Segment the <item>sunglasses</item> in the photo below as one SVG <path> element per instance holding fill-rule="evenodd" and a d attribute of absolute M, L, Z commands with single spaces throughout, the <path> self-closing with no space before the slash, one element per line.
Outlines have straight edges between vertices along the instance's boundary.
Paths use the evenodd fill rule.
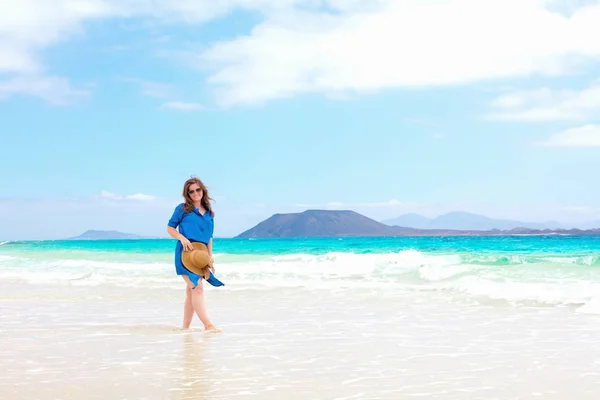
<path fill-rule="evenodd" d="M 189 190 L 188 193 L 190 195 L 194 194 L 195 191 L 196 193 L 200 194 L 202 190 L 201 188 L 198 188 L 194 190 Z"/>

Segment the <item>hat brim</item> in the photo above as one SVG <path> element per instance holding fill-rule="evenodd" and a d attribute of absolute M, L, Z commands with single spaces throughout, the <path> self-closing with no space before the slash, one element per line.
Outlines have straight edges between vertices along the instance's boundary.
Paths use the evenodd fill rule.
<path fill-rule="evenodd" d="M 187 269 L 191 272 L 204 277 L 207 272 L 208 264 L 210 257 L 208 253 L 208 249 L 206 245 L 200 242 L 191 242 L 194 249 L 193 251 L 185 250 L 182 251 L 181 259 L 184 266 Z M 206 261 L 205 265 L 200 266 L 197 264 L 192 262 L 191 257 L 192 252 L 195 252 L 198 251 L 205 253 L 203 255 Z"/>

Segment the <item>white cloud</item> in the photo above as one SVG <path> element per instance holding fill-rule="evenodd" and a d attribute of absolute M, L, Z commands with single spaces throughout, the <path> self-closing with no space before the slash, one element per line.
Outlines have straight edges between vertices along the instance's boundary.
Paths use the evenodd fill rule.
<path fill-rule="evenodd" d="M 176 0 L 160 2 L 149 0 L 5 0 L 0 3 L 0 72 L 41 73 L 45 68 L 38 58 L 39 51 L 81 33 L 86 22 L 106 18 L 154 18 L 169 22 L 201 23 L 224 15 L 237 8 L 260 10 L 266 18 L 248 35 L 216 43 L 200 54 L 201 66 L 212 68 L 209 81 L 216 86 L 218 98 L 224 104 L 251 103 L 306 93 L 323 93 L 333 97 L 343 97 L 349 92 L 367 93 L 385 88 L 416 87 L 460 84 L 499 78 L 568 74 L 586 66 L 600 55 L 600 3 L 574 8 L 572 2 L 564 13 L 551 11 L 562 4 L 547 0 L 264 0 Z"/>
<path fill-rule="evenodd" d="M 0 72 L 37 72 L 43 69 L 37 58 L 37 52 L 64 39 L 68 36 L 82 32 L 82 24 L 83 20 L 105 17 L 110 15 L 110 8 L 106 2 L 99 0 L 3 0 L 0 4 L 0 48 L 2 52 L 0 56 Z"/>
<path fill-rule="evenodd" d="M 0 4 L 0 98 L 6 98 L 21 94 L 37 97 L 55 105 L 66 105 L 83 96 L 89 95 L 87 91 L 72 88 L 68 80 L 62 77 L 56 77 L 46 73 L 44 66 L 38 59 L 38 52 L 63 40 L 67 37 L 82 32 L 84 20 L 104 17 L 109 15 L 109 9 L 105 3 L 100 0 L 2 0 Z M 10 75 L 2 80 L 2 73 Z"/>
<path fill-rule="evenodd" d="M 45 69 L 37 57 L 39 51 L 65 40 L 72 36 L 84 34 L 84 22 L 110 18 L 131 18 L 135 17 L 156 18 L 169 21 L 202 22 L 224 15 L 235 8 L 268 9 L 287 7 L 295 2 L 291 0 L 236 0 L 226 1 L 204 0 L 173 0 L 167 1 L 145 0 L 1 0 L 0 5 L 0 72 L 38 72 Z"/>
<path fill-rule="evenodd" d="M 27 95 L 40 98 L 52 104 L 61 106 L 70 104 L 79 99 L 87 97 L 90 91 L 79 89 L 74 89 L 66 79 L 58 77 L 30 75 L 24 75 L 6 80 L 0 80 L 0 99 L 4 99 L 9 98 L 15 95 Z"/>
<path fill-rule="evenodd" d="M 154 196 L 143 194 L 142 193 L 127 195 L 123 195 L 103 190 L 100 194 L 100 198 L 120 201 L 125 200 L 146 201 L 150 201 L 158 199 Z"/>
<path fill-rule="evenodd" d="M 106 191 L 102 190 L 104 191 L 101 191 L 100 196 L 102 198 L 108 199 L 119 200 L 123 198 L 123 196 L 110 192 Z"/>
<path fill-rule="evenodd" d="M 298 11 L 271 15 L 248 35 L 215 44 L 201 55 L 201 60 L 215 70 L 208 81 L 217 86 L 219 99 L 223 104 L 252 103 L 306 93 L 372 92 L 386 88 L 411 88 L 462 84 L 493 79 L 540 75 L 553 76 L 571 73 L 596 59 L 600 53 L 600 4 L 579 8 L 568 16 L 547 10 L 545 0 L 451 0 L 443 1 L 379 1 L 378 6 L 364 11 L 365 2 L 336 2 L 341 5 L 353 4 L 337 13 Z"/>
<path fill-rule="evenodd" d="M 453 85 L 500 78 L 567 74 L 584 67 L 600 55 L 600 4 L 596 3 L 560 14 L 548 9 L 556 1 L 534 0 L 235 0 L 227 1 L 203 0 L 174 0 L 170 1 L 136 0 L 5 0 L 0 3 L 0 72 L 44 74 L 44 65 L 39 59 L 39 52 L 74 35 L 83 34 L 86 22 L 103 19 L 151 18 L 173 23 L 200 23 L 225 15 L 236 8 L 259 10 L 264 16 L 264 21 L 253 28 L 249 34 L 216 43 L 200 54 L 201 68 L 210 68 L 209 82 L 215 85 L 217 97 L 222 104 L 252 103 L 305 93 L 322 93 L 337 98 L 353 92 L 368 93 L 387 88 L 415 88 L 428 86 Z"/>
<path fill-rule="evenodd" d="M 600 112 L 600 82 L 595 82 L 589 87 L 579 91 L 571 90 L 554 90 L 547 88 L 528 91 L 518 91 L 505 94 L 493 100 L 492 106 L 502 110 L 486 116 L 491 119 L 531 121 L 559 121 L 597 119 Z"/>
<path fill-rule="evenodd" d="M 590 124 L 575 128 L 571 128 L 559 133 L 557 133 L 551 136 L 546 140 L 538 143 L 539 145 L 555 147 L 600 147 L 600 125 L 592 125 Z"/>
<path fill-rule="evenodd" d="M 164 83 L 147 80 L 139 78 L 119 78 L 120 81 L 134 84 L 139 86 L 141 93 L 145 96 L 156 98 L 171 98 L 177 96 L 177 90 L 175 86 L 171 84 Z"/>
<path fill-rule="evenodd" d="M 183 21 L 187 23 L 202 23 L 223 16 L 235 9 L 259 10 L 269 12 L 288 9 L 296 4 L 311 5 L 317 4 L 316 0 L 230 0 L 226 1 L 212 0 L 173 0 L 167 1 L 145 0 L 104 0 L 104 3 L 109 5 L 115 16 L 124 18 L 140 16 L 178 22 Z"/>
<path fill-rule="evenodd" d="M 1 0 L 0 5 L 0 97 L 6 98 L 14 95 L 23 94 L 37 97 L 56 105 L 65 105 L 86 92 L 73 89 L 66 78 L 50 76 L 39 56 L 40 52 L 73 36 L 84 34 L 84 22 L 123 15 L 122 7 L 114 7 L 119 3 L 105 0 Z M 9 74 L 9 77 L 2 80 L 2 74 Z"/>
<path fill-rule="evenodd" d="M 203 104 L 188 102 L 174 101 L 170 101 L 163 104 L 160 108 L 167 109 L 183 111 L 202 111 L 207 109 Z"/>
<path fill-rule="evenodd" d="M 565 206 L 564 209 L 566 212 L 579 214 L 592 215 L 600 215 L 600 214 L 597 209 L 592 207 L 586 206 L 578 206 L 575 205 L 571 206 Z"/>
<path fill-rule="evenodd" d="M 140 193 L 136 193 L 138 194 L 134 194 L 126 196 L 125 199 L 132 200 L 147 201 L 151 201 L 157 198 L 154 196 L 144 194 Z"/>
<path fill-rule="evenodd" d="M 394 199 L 390 200 L 381 202 L 353 202 L 349 203 L 339 202 L 330 202 L 323 204 L 296 204 L 296 207 L 303 208 L 312 208 L 335 209 L 357 207 L 395 207 L 414 206 L 418 203 L 410 202 L 404 202 Z"/>
<path fill-rule="evenodd" d="M 0 72 L 5 71 L 16 71 L 33 72 L 37 70 L 38 66 L 31 54 L 19 47 L 15 43 L 11 43 L 6 40 L 2 40 L 0 35 Z"/>

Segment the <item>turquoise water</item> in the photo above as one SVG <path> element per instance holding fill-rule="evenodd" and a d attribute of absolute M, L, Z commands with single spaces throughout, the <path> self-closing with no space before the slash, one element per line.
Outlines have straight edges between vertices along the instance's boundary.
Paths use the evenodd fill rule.
<path fill-rule="evenodd" d="M 475 259 L 479 256 L 485 256 L 486 260 L 495 264 L 525 263 L 547 258 L 551 255 L 567 259 L 580 258 L 585 265 L 597 265 L 600 261 L 600 236 L 551 236 L 460 237 L 372 237 L 276 239 L 241 239 L 217 238 L 214 242 L 214 252 L 222 256 L 221 260 L 234 259 L 240 260 L 260 258 L 266 256 L 278 256 L 295 254 L 322 255 L 329 253 L 381 254 L 412 250 L 433 254 L 460 254 L 467 258 Z M 0 246 L 0 255 L 25 255 L 30 258 L 57 258 L 66 257 L 71 259 L 124 260 L 131 258 L 138 260 L 170 260 L 176 241 L 169 239 L 157 240 L 109 240 L 87 241 L 35 241 L 7 242 Z"/>
<path fill-rule="evenodd" d="M 300 253 L 317 255 L 329 252 L 350 252 L 360 254 L 394 252 L 411 249 L 429 252 L 495 253 L 502 254 L 554 254 L 558 255 L 581 254 L 600 254 L 600 236 L 564 236 L 552 235 L 548 236 L 463 237 L 368 237 L 277 239 L 242 239 L 216 238 L 214 242 L 215 252 L 230 254 L 259 255 L 280 255 Z M 109 240 L 87 241 L 35 241 L 7 242 L 0 246 L 0 254 L 17 251 L 18 252 L 74 251 L 144 253 L 160 254 L 172 252 L 175 242 L 170 239 L 159 239 L 157 240 Z"/>
<path fill-rule="evenodd" d="M 551 236 L 466 237 L 362 237 L 293 239 L 246 239 L 216 238 L 213 246 L 217 276 L 227 284 L 223 290 L 254 290 L 292 288 L 307 290 L 374 290 L 389 294 L 411 291 L 439 291 L 485 304 L 498 301 L 513 305 L 570 305 L 600 312 L 600 236 Z M 154 240 L 5 242 L 0 245 L 0 282 L 53 283 L 67 285 L 109 286 L 116 287 L 136 286 L 179 290 L 183 281 L 174 274 L 173 253 L 176 241 L 170 239 Z"/>

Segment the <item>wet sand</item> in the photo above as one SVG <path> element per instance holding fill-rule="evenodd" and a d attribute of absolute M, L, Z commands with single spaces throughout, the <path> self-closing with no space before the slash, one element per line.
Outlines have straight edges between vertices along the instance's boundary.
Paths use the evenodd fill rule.
<path fill-rule="evenodd" d="M 184 290 L 124 288 L 108 286 L 84 287 L 0 283 L 0 399 L 227 399 L 238 398 L 275 399 L 512 399 L 597 399 L 600 392 L 600 316 L 576 314 L 570 307 L 515 306 L 503 303 L 482 306 L 444 293 L 407 291 L 274 289 L 237 291 L 206 288 L 209 314 L 223 332 L 217 334 L 202 332 L 196 318 L 190 331 L 180 330 Z"/>

